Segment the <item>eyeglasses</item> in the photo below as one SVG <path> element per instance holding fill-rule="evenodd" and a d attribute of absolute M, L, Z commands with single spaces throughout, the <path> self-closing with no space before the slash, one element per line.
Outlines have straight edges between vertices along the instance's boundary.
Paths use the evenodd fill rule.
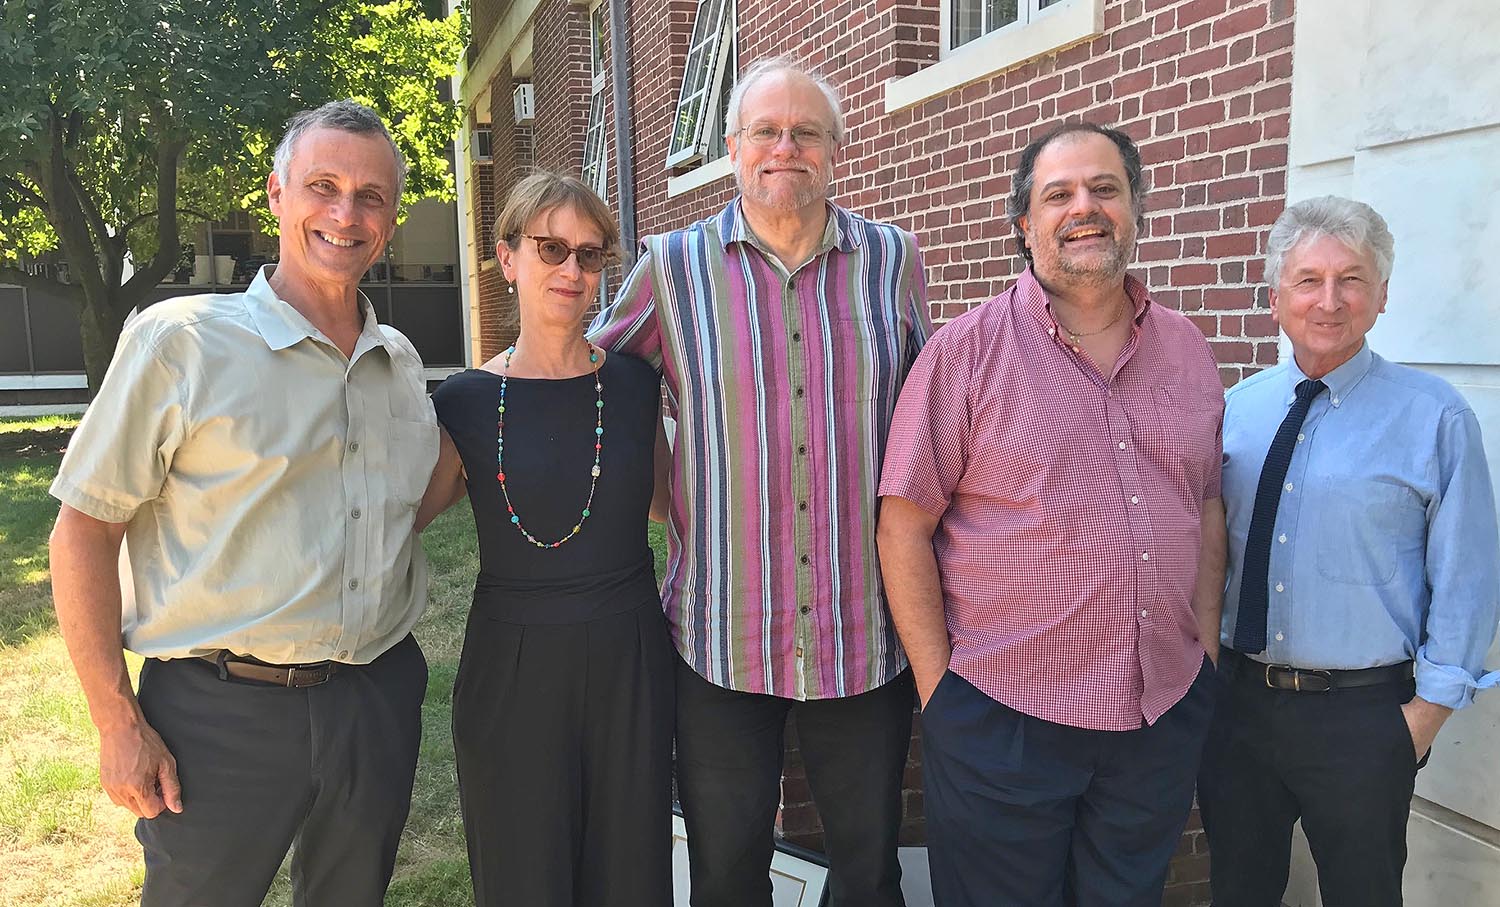
<path fill-rule="evenodd" d="M 778 144 L 783 133 L 789 133 L 794 144 L 799 148 L 810 149 L 824 146 L 832 134 L 820 127 L 809 124 L 798 124 L 786 129 L 768 122 L 756 122 L 737 130 L 754 146 L 769 147 Z"/>
<path fill-rule="evenodd" d="M 555 266 L 561 265 L 571 256 L 575 255 L 580 269 L 590 273 L 600 273 L 613 257 L 607 249 L 596 246 L 571 246 L 561 240 L 552 237 L 527 234 L 520 234 L 525 238 L 533 240 L 536 244 L 539 258 L 546 264 Z"/>

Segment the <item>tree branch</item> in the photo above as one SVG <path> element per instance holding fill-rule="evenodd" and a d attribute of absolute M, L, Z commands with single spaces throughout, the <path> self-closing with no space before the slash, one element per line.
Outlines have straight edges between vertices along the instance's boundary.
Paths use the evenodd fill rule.
<path fill-rule="evenodd" d="M 172 135 L 163 117 L 163 137 L 158 147 L 157 162 L 156 212 L 158 236 L 157 250 L 151 261 L 138 270 L 123 287 L 118 299 L 119 305 L 124 312 L 138 305 L 161 280 L 177 266 L 181 250 L 176 202 L 178 182 L 178 161 L 187 144 L 186 137 Z"/>
<path fill-rule="evenodd" d="M 69 166 L 64 168 L 68 186 L 94 237 L 94 244 L 100 255 L 104 281 L 108 285 L 118 285 L 123 269 L 123 245 L 118 239 L 110 234 L 101 212 L 79 178 L 75 169 Z"/>
<path fill-rule="evenodd" d="M 20 181 L 12 177 L 0 177 L 0 182 L 7 186 L 18 196 L 23 200 L 34 206 L 45 210 L 46 202 L 43 197 Z"/>
<path fill-rule="evenodd" d="M 48 203 L 45 208 L 49 222 L 57 233 L 72 271 L 79 276 L 86 300 L 101 302 L 107 298 L 108 290 L 101 274 L 97 248 L 92 243 L 89 229 L 85 222 L 85 215 L 70 184 L 69 167 L 62 145 L 61 122 L 53 115 L 46 131 L 46 139 L 38 135 L 38 141 L 45 144 L 42 163 L 28 174 Z"/>
<path fill-rule="evenodd" d="M 128 220 L 121 228 L 121 234 L 126 234 L 141 223 L 162 216 L 159 208 L 155 210 L 141 213 Z M 178 207 L 174 210 L 179 214 L 186 214 L 204 221 L 210 221 L 214 219 L 211 215 L 196 209 Z"/>

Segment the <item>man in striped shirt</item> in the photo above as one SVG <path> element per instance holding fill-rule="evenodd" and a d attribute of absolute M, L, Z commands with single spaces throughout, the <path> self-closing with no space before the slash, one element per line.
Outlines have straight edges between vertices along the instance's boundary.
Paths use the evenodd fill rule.
<path fill-rule="evenodd" d="M 880 551 L 890 602 L 923 705 L 924 800 L 934 895 L 940 907 L 1160 906 L 1168 864 L 1187 819 L 1212 703 L 1207 651 L 1216 654 L 1225 547 L 1219 470 L 1223 393 L 1214 359 L 1201 332 L 1181 314 L 1156 303 L 1127 270 L 1145 205 L 1140 153 L 1126 134 L 1084 123 L 1057 128 L 1023 150 L 1009 208 L 1029 265 L 1010 289 L 945 326 L 921 354 L 898 406 L 881 483 Z"/>
<path fill-rule="evenodd" d="M 590 334 L 603 347 L 643 357 L 661 369 L 677 420 L 663 600 L 678 651 L 677 785 L 688 830 L 693 907 L 768 907 L 772 891 L 769 875 L 786 718 L 791 712 L 831 858 L 829 890 L 833 907 L 902 906 L 897 855 L 901 781 L 910 732 L 913 686 L 885 608 L 874 542 L 876 485 L 897 393 L 930 328 L 920 256 L 913 235 L 841 209 L 827 200 L 844 118 L 829 84 L 779 60 L 751 65 L 736 84 L 727 112 L 727 141 L 741 194 L 718 214 L 684 229 L 645 239 L 643 255 Z"/>

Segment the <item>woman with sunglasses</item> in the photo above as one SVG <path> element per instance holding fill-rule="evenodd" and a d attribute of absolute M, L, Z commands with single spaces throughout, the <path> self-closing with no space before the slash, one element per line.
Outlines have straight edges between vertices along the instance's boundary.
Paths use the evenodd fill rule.
<path fill-rule="evenodd" d="M 496 226 L 498 264 L 515 295 L 521 330 L 514 344 L 482 367 L 451 376 L 432 398 L 445 433 L 439 463 L 417 519 L 420 527 L 467 492 L 479 535 L 480 568 L 453 695 L 453 726 L 460 796 L 477 906 L 658 907 L 671 903 L 671 742 L 673 722 L 673 651 L 660 605 L 646 529 L 653 502 L 655 448 L 661 446 L 659 378 L 646 362 L 596 348 L 583 337 L 584 316 L 598 295 L 602 269 L 615 258 L 618 230 L 606 204 L 577 179 L 544 172 L 526 177 L 512 191 Z"/>

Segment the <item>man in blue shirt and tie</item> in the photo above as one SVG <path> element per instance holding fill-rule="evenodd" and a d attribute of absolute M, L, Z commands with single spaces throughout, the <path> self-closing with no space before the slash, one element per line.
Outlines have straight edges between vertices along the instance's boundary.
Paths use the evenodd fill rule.
<path fill-rule="evenodd" d="M 1485 673 L 1482 660 L 1493 639 L 1500 606 L 1500 543 L 1494 498 L 1476 416 L 1460 394 L 1439 377 L 1383 360 L 1364 340 L 1385 305 L 1395 241 L 1381 216 L 1363 203 L 1328 196 L 1289 206 L 1269 233 L 1266 273 L 1272 312 L 1289 339 L 1295 356 L 1229 390 L 1225 412 L 1223 487 L 1229 543 L 1220 671 L 1224 683 L 1200 778 L 1199 800 L 1212 854 L 1212 887 L 1215 907 L 1277 907 L 1287 884 L 1292 826 L 1300 818 L 1314 858 L 1324 907 L 1400 906 L 1406 823 L 1415 777 L 1446 717 L 1471 702 L 1476 689 L 1500 684 L 1500 672 Z"/>

